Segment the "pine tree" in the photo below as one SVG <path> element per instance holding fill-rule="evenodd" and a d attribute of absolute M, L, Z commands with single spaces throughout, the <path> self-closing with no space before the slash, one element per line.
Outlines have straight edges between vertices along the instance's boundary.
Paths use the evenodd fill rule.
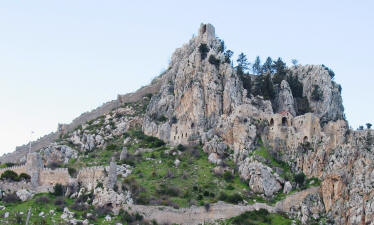
<path fill-rule="evenodd" d="M 267 57 L 267 58 L 263 66 L 262 67 L 262 72 L 265 73 L 269 72 L 271 73 L 273 72 L 273 68 L 272 66 L 273 62 L 271 58 L 272 57 Z"/>
<path fill-rule="evenodd" d="M 252 71 L 253 73 L 258 75 L 259 74 L 260 74 L 262 69 L 261 67 L 261 63 L 260 58 L 261 57 L 257 56 L 255 61 L 253 65 L 252 66 Z"/>
<path fill-rule="evenodd" d="M 247 59 L 246 55 L 244 53 L 240 53 L 237 60 L 238 65 L 237 66 L 237 71 L 239 75 L 241 75 L 245 73 L 248 69 L 250 64 Z"/>
<path fill-rule="evenodd" d="M 279 84 L 284 80 L 286 79 L 286 73 L 287 75 L 286 68 L 286 63 L 284 63 L 280 57 L 279 57 L 276 62 L 275 60 L 272 66 L 273 70 L 275 73 L 273 80 L 273 81 L 275 84 Z"/>

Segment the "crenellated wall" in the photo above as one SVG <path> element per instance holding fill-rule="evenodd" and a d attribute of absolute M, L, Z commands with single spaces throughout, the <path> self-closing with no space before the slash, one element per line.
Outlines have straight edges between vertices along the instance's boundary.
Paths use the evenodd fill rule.
<path fill-rule="evenodd" d="M 67 168 L 58 168 L 54 169 L 48 168 L 44 168 L 39 162 L 40 156 L 36 153 L 32 153 L 27 157 L 28 161 L 24 165 L 14 166 L 0 169 L 0 177 L 6 170 L 10 170 L 15 172 L 18 174 L 25 173 L 31 176 L 31 182 L 27 183 L 35 189 L 42 187 L 52 187 L 57 184 L 67 185 L 72 183 L 77 182 L 84 187 L 89 190 L 94 189 L 100 182 L 107 187 L 113 188 L 117 178 L 117 165 L 113 160 L 109 166 L 98 166 L 82 168 L 78 173 L 77 178 L 72 178 L 69 173 Z M 1 183 L 3 183 L 18 185 L 19 182 L 9 182 L 5 181 Z M 0 183 L 0 189 L 6 187 Z"/>
<path fill-rule="evenodd" d="M 53 186 L 58 183 L 64 185 L 70 184 L 69 183 L 71 178 L 68 172 L 68 169 L 66 168 L 57 168 L 53 170 L 53 169 L 48 168 L 44 168 L 39 171 L 39 184 L 42 186 Z"/>
<path fill-rule="evenodd" d="M 0 169 L 0 177 L 6 170 L 10 170 L 13 171 L 18 174 L 18 175 L 22 173 L 26 173 L 27 175 L 27 168 L 25 164 L 24 165 L 14 166 Z"/>

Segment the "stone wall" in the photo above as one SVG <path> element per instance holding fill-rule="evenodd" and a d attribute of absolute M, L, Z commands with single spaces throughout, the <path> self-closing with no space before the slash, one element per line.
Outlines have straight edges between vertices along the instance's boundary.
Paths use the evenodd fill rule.
<path fill-rule="evenodd" d="M 39 185 L 42 186 L 53 186 L 58 183 L 64 185 L 65 185 L 69 184 L 70 180 L 71 179 L 67 168 L 58 168 L 53 170 L 49 168 L 44 168 L 40 170 L 39 177 Z"/>
<path fill-rule="evenodd" d="M 79 183 L 88 190 L 92 190 L 100 183 L 104 184 L 106 180 L 105 178 L 108 177 L 108 173 L 106 172 L 110 169 L 102 166 L 98 166 L 96 167 L 90 167 L 80 170 L 77 176 L 77 182 Z"/>
<path fill-rule="evenodd" d="M 144 96 L 148 94 L 154 94 L 158 92 L 161 84 L 160 77 L 157 77 L 150 85 L 142 87 L 135 92 L 123 95 L 118 95 L 116 100 L 113 100 L 106 103 L 89 112 L 86 112 L 82 114 L 75 119 L 69 124 L 59 124 L 57 131 L 44 136 L 35 141 L 31 142 L 31 153 L 47 147 L 57 139 L 64 133 L 73 131 L 74 129 L 83 124 L 98 117 L 108 113 L 126 103 L 139 101 Z M 4 163 L 8 162 L 17 163 L 23 162 L 27 159 L 25 157 L 29 150 L 29 143 L 20 146 L 16 147 L 16 151 L 2 155 L 0 158 L 0 163 Z"/>
<path fill-rule="evenodd" d="M 0 169 L 0 177 L 6 170 L 10 170 L 13 171 L 19 175 L 19 174 L 23 173 L 27 173 L 28 171 L 26 166 L 25 165 L 22 165 L 18 166 L 14 166 Z"/>

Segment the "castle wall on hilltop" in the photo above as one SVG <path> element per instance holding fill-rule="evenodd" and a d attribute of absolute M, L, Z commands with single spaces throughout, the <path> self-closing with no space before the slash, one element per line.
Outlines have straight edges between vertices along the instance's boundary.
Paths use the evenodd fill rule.
<path fill-rule="evenodd" d="M 160 88 L 160 84 L 159 79 L 155 79 L 155 81 L 151 84 L 147 86 L 141 88 L 135 92 L 123 95 L 118 95 L 116 100 L 113 100 L 103 104 L 103 105 L 89 112 L 86 112 L 82 114 L 75 119 L 69 124 L 59 124 L 56 132 L 53 132 L 42 137 L 35 141 L 31 142 L 31 152 L 34 152 L 46 147 L 52 143 L 57 139 L 63 134 L 72 131 L 81 125 L 100 116 L 104 115 L 126 103 L 135 102 L 141 100 L 141 98 L 147 94 L 154 94 L 158 92 Z M 12 162 L 13 163 L 18 163 L 26 159 L 24 157 L 29 150 L 29 143 L 24 145 L 16 147 L 16 151 L 9 153 L 5 154 L 0 157 L 0 163 Z"/>
<path fill-rule="evenodd" d="M 0 169 L 0 175 L 6 171 L 9 170 L 13 171 L 18 174 L 25 173 L 31 175 L 31 182 L 19 181 L 21 182 L 16 182 L 0 181 L 0 189 L 6 188 L 10 190 L 16 191 L 23 187 L 28 189 L 41 190 L 48 190 L 56 184 L 68 185 L 73 183 L 77 183 L 89 190 L 96 188 L 99 183 L 112 189 L 117 180 L 117 165 L 113 160 L 109 166 L 98 166 L 82 168 L 78 173 L 76 178 L 71 177 L 67 168 L 58 168 L 54 169 L 46 168 L 41 164 L 41 159 L 39 153 L 32 153 L 28 155 L 26 164 L 18 166 L 14 166 Z"/>

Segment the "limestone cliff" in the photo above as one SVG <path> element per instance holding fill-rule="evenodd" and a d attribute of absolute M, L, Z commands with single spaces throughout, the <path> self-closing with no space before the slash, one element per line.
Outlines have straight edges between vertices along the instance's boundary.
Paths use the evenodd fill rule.
<path fill-rule="evenodd" d="M 216 37 L 214 27 L 210 24 L 202 24 L 196 36 L 174 52 L 168 69 L 152 84 L 144 88 L 134 96 L 119 97 L 116 104 L 77 119 L 70 125 L 61 130 L 59 134 L 66 134 L 64 141 L 75 146 L 78 151 L 86 155 L 99 149 L 104 149 L 109 142 L 135 127 L 140 127 L 146 135 L 158 137 L 171 146 L 184 145 L 200 145 L 209 156 L 209 161 L 214 164 L 217 174 L 228 170 L 227 161 L 233 162 L 240 178 L 248 184 L 248 190 L 267 199 L 272 199 L 280 193 L 288 194 L 300 186 L 290 174 L 304 173 L 313 182 L 321 181 L 319 187 L 293 194 L 287 201 L 277 202 L 278 209 L 308 225 L 322 217 L 331 219 L 331 224 L 374 224 L 374 179 L 373 130 L 351 131 L 345 118 L 340 85 L 333 81 L 326 67 L 318 65 L 301 65 L 285 68 L 285 72 L 277 82 L 274 74 L 266 73 L 259 75 L 241 74 L 234 68 L 221 40 Z M 78 153 L 66 146 L 49 143 L 40 147 L 45 163 L 58 160 L 68 162 L 70 158 L 75 158 Z M 0 160 L 4 161 L 19 161 L 22 156 L 10 154 Z M 119 156 L 121 160 L 129 157 L 128 149 L 124 147 Z M 264 88 L 271 88 L 272 94 L 266 96 Z M 126 138 L 120 142 L 125 146 L 130 140 Z M 120 105 L 131 101 L 136 105 Z M 99 118 L 89 122 L 94 116 Z M 138 153 L 147 150 L 137 149 Z M 260 82 L 268 82 L 265 86 Z"/>
<path fill-rule="evenodd" d="M 359 132 L 349 130 L 344 117 L 340 86 L 332 80 L 327 69 L 323 66 L 307 65 L 288 68 L 288 76 L 295 76 L 302 86 L 302 96 L 295 100 L 287 78 L 282 81 L 276 91 L 274 99 L 265 100 L 261 95 L 255 96 L 244 89 L 242 80 L 233 67 L 224 57 L 219 39 L 215 37 L 214 28 L 211 24 L 202 24 L 198 35 L 173 54 L 169 68 L 166 72 L 159 93 L 153 97 L 148 107 L 143 124 L 143 129 L 146 134 L 155 136 L 173 145 L 202 143 L 206 152 L 210 154 L 210 160 L 218 165 L 222 163 L 232 148 L 234 158 L 238 166 L 242 178 L 248 180 L 250 188 L 269 197 L 286 185 L 276 172 L 277 168 L 270 168 L 252 157 L 248 158 L 261 140 L 271 149 L 276 152 L 278 159 L 288 162 L 294 172 L 303 172 L 309 177 L 317 177 L 323 181 L 321 186 L 323 205 L 319 207 L 328 215 L 335 219 L 336 224 L 357 224 L 361 221 L 372 221 L 374 216 L 372 195 L 374 190 L 372 186 L 373 179 L 372 142 L 364 141 L 371 137 L 371 131 Z M 307 102 L 307 112 L 300 113 L 300 98 Z M 206 46 L 206 53 L 201 51 L 202 46 Z M 251 78 L 254 84 L 255 79 Z"/>

